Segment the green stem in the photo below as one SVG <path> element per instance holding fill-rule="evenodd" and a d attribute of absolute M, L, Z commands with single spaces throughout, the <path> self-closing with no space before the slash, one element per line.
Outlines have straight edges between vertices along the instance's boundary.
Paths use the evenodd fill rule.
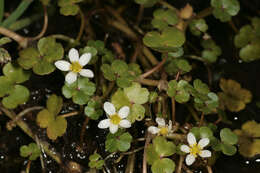
<path fill-rule="evenodd" d="M 62 164 L 61 156 L 53 149 L 49 149 L 50 145 L 50 144 L 45 141 L 39 140 L 39 144 L 41 145 L 43 149 L 46 153 L 48 155 L 54 159 L 58 164 Z M 17 125 L 29 136 L 35 141 L 36 140 L 35 136 L 27 124 L 22 120 L 17 120 Z M 16 114 L 14 112 L 7 109 L 1 106 L 0 105 L 0 110 L 7 116 L 11 119 L 14 120 L 16 116 Z"/>
<path fill-rule="evenodd" d="M 27 26 L 28 26 L 42 17 L 42 14 L 37 14 L 35 15 L 21 19 L 22 20 L 18 20 L 10 25 L 9 28 L 10 30 L 15 31 L 19 30 Z"/>
<path fill-rule="evenodd" d="M 3 18 L 4 12 L 4 0 L 0 0 L 0 23 L 1 23 Z"/>
<path fill-rule="evenodd" d="M 28 7 L 33 1 L 34 0 L 22 0 L 19 5 L 15 10 L 7 19 L 3 21 L 2 26 L 7 28 L 19 18 L 25 11 Z"/>
<path fill-rule="evenodd" d="M 199 19 L 197 18 L 204 18 L 212 14 L 213 10 L 213 8 L 211 7 L 209 7 L 205 9 L 199 12 L 195 17 L 195 18 Z"/>
<path fill-rule="evenodd" d="M 200 118 L 198 116 L 196 112 L 190 105 L 186 104 L 186 105 L 192 116 L 195 120 L 195 121 L 200 122 Z"/>

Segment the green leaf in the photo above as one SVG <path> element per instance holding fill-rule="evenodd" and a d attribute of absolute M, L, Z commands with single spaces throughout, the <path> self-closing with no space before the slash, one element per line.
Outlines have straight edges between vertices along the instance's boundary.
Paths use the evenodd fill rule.
<path fill-rule="evenodd" d="M 102 114 L 103 116 L 103 112 L 101 103 L 99 101 L 91 100 L 90 100 L 84 110 L 85 115 L 89 117 L 94 120 L 100 119 L 99 118 Z"/>
<path fill-rule="evenodd" d="M 173 173 L 175 170 L 175 164 L 172 160 L 167 158 L 162 158 L 164 159 L 159 159 L 154 162 L 151 168 L 152 168 L 152 172 L 155 173 Z"/>
<path fill-rule="evenodd" d="M 236 134 L 231 131 L 230 129 L 226 128 L 225 128 L 220 131 L 220 135 L 221 141 L 227 144 L 233 145 L 237 143 L 238 142 L 238 138 Z"/>
<path fill-rule="evenodd" d="M 47 109 L 54 115 L 59 115 L 57 114 L 61 111 L 63 103 L 62 97 L 60 97 L 54 94 L 53 94 L 48 98 L 47 103 Z"/>
<path fill-rule="evenodd" d="M 174 25 L 178 23 L 178 19 L 179 20 L 177 15 L 176 12 L 170 9 L 166 10 L 160 9 L 156 10 L 155 10 L 153 14 L 155 19 L 158 20 L 164 21 L 165 22 L 170 25 Z"/>
<path fill-rule="evenodd" d="M 23 157 L 29 157 L 29 160 L 35 160 L 40 156 L 41 152 L 38 146 L 36 146 L 38 145 L 34 143 L 30 143 L 28 146 L 24 145 L 20 147 L 20 155 Z"/>
<path fill-rule="evenodd" d="M 48 111 L 47 109 L 44 109 L 37 114 L 37 118 L 36 121 L 38 125 L 42 128 L 47 128 L 49 126 L 50 122 L 54 121 L 54 117 L 55 118 L 53 114 Z"/>
<path fill-rule="evenodd" d="M 112 81 L 116 80 L 116 75 L 115 75 L 113 70 L 112 69 L 110 65 L 106 64 L 102 64 L 101 67 L 101 71 L 103 72 L 104 76 L 107 80 Z"/>
<path fill-rule="evenodd" d="M 132 137 L 128 132 L 124 133 L 122 132 L 124 131 L 120 130 L 117 133 L 113 134 L 109 133 L 107 136 L 105 144 L 106 150 L 108 150 L 110 152 L 114 152 L 118 150 L 122 152 L 126 151 L 130 148 L 132 139 Z"/>
<path fill-rule="evenodd" d="M 159 157 L 169 156 L 173 155 L 176 151 L 176 147 L 174 143 L 172 142 L 168 142 L 165 138 L 161 136 L 157 136 L 153 141 L 153 145 L 155 146 L 155 151 L 161 156 Z"/>
<path fill-rule="evenodd" d="M 11 86 L 12 88 L 13 83 L 5 76 L 0 76 L 0 97 L 2 97 L 9 93 Z"/>
<path fill-rule="evenodd" d="M 145 7 L 151 7 L 156 4 L 159 0 L 135 0 L 136 3 L 139 4 L 143 5 Z"/>
<path fill-rule="evenodd" d="M 115 73 L 119 75 L 122 75 L 128 71 L 128 66 L 124 61 L 120 60 L 115 60 L 111 65 L 111 67 L 114 72 Z"/>
<path fill-rule="evenodd" d="M 237 149 L 235 146 L 228 144 L 222 143 L 221 145 L 221 149 L 223 153 L 224 154 L 230 156 L 234 155 L 236 153 Z"/>
<path fill-rule="evenodd" d="M 40 55 L 38 51 L 34 48 L 26 48 L 19 52 L 19 57 L 17 61 L 18 61 L 19 65 L 23 68 L 27 70 L 31 68 L 39 61 L 40 57 Z"/>
<path fill-rule="evenodd" d="M 129 88 L 124 88 L 124 92 L 130 101 L 130 102 L 139 104 L 143 104 L 147 102 L 149 98 L 149 91 L 145 88 L 141 88 L 141 85 L 138 83 L 133 83 L 132 86 L 128 87 Z"/>
<path fill-rule="evenodd" d="M 111 101 L 115 107 L 115 108 L 119 110 L 121 107 L 126 106 L 130 107 L 131 105 L 131 104 L 128 98 L 122 89 L 119 89 L 112 95 L 111 100 Z"/>
<path fill-rule="evenodd" d="M 26 102 L 29 98 L 30 94 L 29 90 L 25 87 L 20 85 L 15 85 L 10 91 L 8 96 L 4 98 L 3 97 L 2 103 L 5 107 L 9 109 L 13 109 L 17 107 L 20 104 L 22 104 Z"/>
<path fill-rule="evenodd" d="M 146 151 L 147 156 L 147 160 L 148 164 L 152 165 L 156 160 L 160 159 L 160 158 L 159 154 L 155 151 L 155 149 L 154 145 L 150 144 L 149 144 Z"/>
<path fill-rule="evenodd" d="M 21 67 L 13 65 L 14 64 L 9 63 L 5 65 L 3 69 L 3 74 L 11 81 L 15 83 L 22 83 L 28 80 L 30 76 L 30 73 L 23 70 Z"/>
<path fill-rule="evenodd" d="M 197 79 L 196 80 L 195 79 L 193 83 L 194 89 L 196 89 L 199 93 L 204 94 L 208 94 L 210 91 L 207 84 L 203 83 L 201 80 Z"/>
<path fill-rule="evenodd" d="M 208 127 L 207 127 L 203 126 L 205 127 L 200 127 L 200 137 L 203 138 L 210 138 L 214 135 L 213 134 L 212 130 Z"/>
<path fill-rule="evenodd" d="M 136 120 L 139 121 L 143 120 L 143 119 L 145 115 L 145 109 L 142 105 L 138 104 L 134 104 L 129 108 L 131 108 L 130 111 L 130 113 L 128 117 L 126 118 L 132 123 L 136 121 Z"/>
<path fill-rule="evenodd" d="M 2 48 L 0 48 L 0 63 L 6 63 L 10 61 L 11 61 L 11 57 L 9 53 L 6 49 Z"/>
<path fill-rule="evenodd" d="M 12 40 L 8 37 L 4 37 L 0 38 L 0 46 L 4 46 L 3 45 L 11 42 Z"/>
<path fill-rule="evenodd" d="M 202 32 L 206 32 L 208 29 L 208 25 L 207 25 L 205 20 L 203 19 L 193 19 L 190 23 L 189 25 L 191 33 L 196 36 L 200 36 Z"/>
<path fill-rule="evenodd" d="M 65 118 L 60 116 L 57 116 L 55 120 L 50 122 L 47 129 L 47 135 L 50 139 L 55 140 L 58 138 L 56 137 L 62 136 L 66 131 L 67 126 L 67 122 Z"/>
<path fill-rule="evenodd" d="M 69 15 L 73 16 L 77 15 L 79 11 L 79 6 L 74 4 L 69 4 L 71 5 L 62 6 L 60 9 L 60 13 L 65 16 L 71 16 Z"/>

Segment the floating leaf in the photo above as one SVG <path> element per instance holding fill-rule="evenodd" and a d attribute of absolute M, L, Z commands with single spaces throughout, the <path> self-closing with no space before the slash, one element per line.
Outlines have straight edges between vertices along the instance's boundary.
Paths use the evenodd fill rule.
<path fill-rule="evenodd" d="M 40 156 L 41 152 L 39 148 L 36 143 L 30 143 L 28 146 L 26 145 L 21 146 L 20 149 L 20 155 L 23 157 L 29 157 L 29 160 L 35 160 Z"/>
<path fill-rule="evenodd" d="M 99 118 L 102 114 L 103 116 L 103 111 L 101 103 L 99 101 L 91 100 L 90 100 L 84 110 L 85 115 L 89 117 L 94 120 L 100 119 Z"/>
<path fill-rule="evenodd" d="M 56 137 L 62 136 L 66 131 L 67 126 L 67 122 L 65 118 L 60 116 L 56 117 L 53 122 L 52 120 L 48 125 L 47 130 L 47 134 L 50 139 L 55 140 L 58 138 Z"/>
<path fill-rule="evenodd" d="M 14 83 L 22 83 L 28 80 L 30 76 L 30 73 L 23 70 L 21 67 L 13 65 L 12 63 L 9 63 L 5 65 L 3 69 L 3 73 L 8 79 L 9 80 L 13 82 Z"/>
<path fill-rule="evenodd" d="M 61 8 L 60 9 L 60 13 L 63 15 L 67 16 L 71 15 L 73 16 L 77 14 L 78 14 L 79 10 L 79 6 L 75 4 L 82 1 L 83 0 L 59 0 L 58 3 L 58 4 Z"/>
<path fill-rule="evenodd" d="M 89 156 L 90 163 L 89 161 L 88 165 L 91 169 L 92 168 L 100 169 L 102 168 L 104 164 L 104 160 L 101 159 L 101 156 L 97 153 L 95 153 Z"/>
<path fill-rule="evenodd" d="M 220 131 L 220 135 L 221 141 L 227 144 L 233 145 L 237 143 L 238 142 L 238 138 L 236 134 L 231 131 L 230 129 L 226 128 L 225 128 Z"/>
<path fill-rule="evenodd" d="M 128 117 L 126 118 L 132 123 L 136 121 L 136 120 L 139 121 L 143 120 L 143 119 L 145 115 L 145 109 L 142 105 L 138 104 L 135 104 L 131 105 L 130 109 L 130 113 Z"/>
<path fill-rule="evenodd" d="M 216 45 L 216 43 L 211 39 L 206 39 L 208 40 L 203 40 L 201 43 L 201 44 L 204 49 L 202 52 L 202 58 L 206 60 L 205 61 L 209 63 L 213 63 L 216 62 L 217 58 L 221 55 L 222 51 L 220 47 Z"/>
<path fill-rule="evenodd" d="M 154 163 L 151 168 L 152 168 L 152 172 L 155 173 L 173 173 L 175 170 L 175 164 L 172 160 L 167 158 L 162 158 L 164 159 L 156 160 Z"/>
<path fill-rule="evenodd" d="M 237 151 L 237 148 L 235 146 L 228 144 L 222 143 L 221 145 L 221 149 L 223 153 L 224 154 L 230 156 L 234 155 Z"/>
<path fill-rule="evenodd" d="M 172 142 L 168 142 L 165 138 L 161 136 L 157 136 L 153 141 L 153 145 L 155 146 L 155 150 L 160 156 L 161 157 L 169 156 L 173 155 L 176 151 L 176 147 L 174 143 Z"/>
<path fill-rule="evenodd" d="M 205 33 L 208 29 L 208 25 L 207 25 L 205 20 L 203 19 L 194 19 L 190 22 L 189 26 L 191 33 L 196 36 L 200 36 L 202 34 L 200 33 Z"/>
<path fill-rule="evenodd" d="M 121 107 L 126 106 L 130 107 L 131 105 L 130 101 L 127 96 L 122 89 L 119 89 L 112 95 L 111 100 L 113 104 L 116 108 L 117 109 L 119 110 Z"/>
<path fill-rule="evenodd" d="M 58 95 L 53 94 L 48 98 L 47 103 L 47 108 L 52 114 L 56 115 L 60 112 L 62 108 L 63 102 L 62 98 L 57 96 Z"/>
<path fill-rule="evenodd" d="M 165 70 L 168 74 L 172 75 L 176 75 L 177 73 L 184 74 L 191 71 L 192 69 L 192 67 L 191 66 L 187 60 L 178 58 L 173 58 L 175 59 L 168 59 L 166 62 L 165 66 Z"/>
<path fill-rule="evenodd" d="M 227 108 L 229 110 L 233 112 L 237 112 L 243 110 L 245 107 L 247 103 L 251 102 L 252 96 L 251 92 L 250 91 L 243 88 L 241 88 L 240 84 L 235 81 L 230 79 L 226 80 L 227 79 L 221 79 L 220 82 L 220 88 L 221 88 L 223 92 L 219 92 L 218 95 L 223 106 Z"/>
<path fill-rule="evenodd" d="M 188 82 L 183 80 L 181 80 L 178 82 L 175 80 L 171 80 L 168 84 L 167 94 L 171 97 L 174 97 L 177 102 L 180 103 L 184 103 L 188 101 L 189 101 L 190 97 L 190 95 L 187 89 L 190 86 Z"/>

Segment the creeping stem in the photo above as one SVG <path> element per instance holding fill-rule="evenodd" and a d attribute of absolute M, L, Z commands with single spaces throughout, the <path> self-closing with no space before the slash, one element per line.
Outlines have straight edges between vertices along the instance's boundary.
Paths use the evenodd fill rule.
<path fill-rule="evenodd" d="M 4 12 L 4 0 L 0 0 L 0 23 L 1 23 L 3 18 Z"/>

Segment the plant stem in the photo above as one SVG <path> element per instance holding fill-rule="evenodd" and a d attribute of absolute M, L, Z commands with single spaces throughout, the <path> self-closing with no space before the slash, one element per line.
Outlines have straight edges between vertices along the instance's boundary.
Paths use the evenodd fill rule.
<path fill-rule="evenodd" d="M 200 122 L 200 120 L 196 112 L 190 105 L 186 104 L 186 105 L 192 116 L 195 120 L 195 121 Z"/>
<path fill-rule="evenodd" d="M 111 82 L 110 81 L 108 88 L 107 89 L 103 95 L 101 99 L 103 100 L 107 100 L 106 99 L 109 95 L 113 89 L 115 85 L 115 81 Z"/>
<path fill-rule="evenodd" d="M 39 140 L 39 144 L 41 145 L 43 149 L 46 153 L 48 155 L 54 159 L 57 163 L 61 165 L 62 163 L 61 157 L 59 153 L 53 149 L 49 149 L 50 144 L 49 143 L 45 141 Z M 29 136 L 35 141 L 36 140 L 34 135 L 28 125 L 23 121 L 19 119 L 18 121 L 17 119 L 17 125 Z M 1 106 L 0 107 L 1 111 L 3 111 L 5 115 L 9 117 L 11 120 L 15 119 L 16 115 L 14 112 L 7 109 Z"/>
<path fill-rule="evenodd" d="M 15 22 L 25 11 L 28 7 L 33 1 L 34 0 L 22 0 L 19 5 L 11 14 L 6 20 L 4 20 L 1 26 L 4 27 L 8 28 L 11 24 Z"/>
<path fill-rule="evenodd" d="M 176 173 L 181 173 L 183 162 L 184 160 L 184 156 L 180 155 L 180 157 L 177 169 Z"/>
<path fill-rule="evenodd" d="M 42 14 L 37 14 L 33 15 L 29 17 L 24 18 L 20 20 L 18 20 L 12 24 L 10 25 L 8 29 L 13 30 L 11 31 L 16 31 L 21 29 L 25 27 L 30 25 L 31 24 L 35 21 L 36 21 L 42 17 Z"/>
<path fill-rule="evenodd" d="M 28 39 L 27 38 L 20 35 L 16 33 L 5 28 L 0 26 L 0 34 L 4 35 L 8 37 L 9 37 L 19 43 L 20 46 L 24 48 L 27 47 L 28 41 Z"/>
<path fill-rule="evenodd" d="M 4 14 L 4 0 L 0 0 L 0 24 L 1 24 Z"/>
<path fill-rule="evenodd" d="M 172 122 L 175 123 L 175 101 L 174 97 L 171 97 L 171 99 L 172 107 L 171 105 L 172 111 Z"/>
<path fill-rule="evenodd" d="M 208 173 L 213 173 L 212 168 L 208 165 L 206 166 Z"/>
<path fill-rule="evenodd" d="M 199 124 L 199 127 L 203 125 L 204 117 L 204 113 L 202 112 Z"/>
<path fill-rule="evenodd" d="M 62 115 L 58 115 L 64 118 L 70 117 L 76 115 L 80 114 L 79 113 L 78 111 L 73 111 L 75 112 L 70 112 Z"/>
<path fill-rule="evenodd" d="M 164 59 L 153 68 L 140 76 L 141 79 L 148 77 L 150 75 L 161 68 L 164 64 L 165 63 L 167 58 L 162 58 Z"/>
<path fill-rule="evenodd" d="M 87 115 L 84 122 L 85 123 L 83 123 L 80 135 L 80 145 L 82 148 L 83 144 L 84 136 L 86 131 L 86 127 L 89 121 L 89 117 Z"/>
<path fill-rule="evenodd" d="M 156 58 L 149 49 L 145 46 L 143 46 L 143 50 L 142 48 L 143 53 L 151 63 L 153 65 L 157 65 L 159 63 L 157 59 Z"/>
<path fill-rule="evenodd" d="M 152 138 L 151 134 L 148 132 L 147 133 L 144 149 L 143 157 L 142 172 L 143 173 L 147 173 L 147 156 L 146 151 L 147 153 L 147 148 Z"/>
<path fill-rule="evenodd" d="M 18 114 L 17 115 L 16 117 L 7 123 L 7 128 L 8 130 L 12 130 L 12 129 L 16 124 L 17 121 L 23 117 L 23 116 L 32 111 L 43 109 L 43 107 L 41 106 L 34 106 L 36 107 L 31 107 L 26 109 L 22 111 Z"/>
<path fill-rule="evenodd" d="M 76 39 L 76 41 L 80 41 L 81 38 L 84 30 L 85 22 L 85 18 L 84 14 L 80 8 L 79 7 L 79 12 L 81 19 L 81 24 L 80 29 L 78 35 Z"/>
<path fill-rule="evenodd" d="M 158 2 L 160 3 L 160 4 L 172 10 L 173 10 L 178 14 L 179 14 L 179 10 L 167 2 L 166 2 L 162 0 Z"/>
<path fill-rule="evenodd" d="M 76 40 L 65 35 L 59 34 L 56 34 L 48 36 L 50 37 L 54 37 L 52 38 L 63 40 L 63 41 L 67 41 L 68 43 L 75 44 L 76 42 Z"/>
<path fill-rule="evenodd" d="M 29 173 L 30 171 L 30 169 L 32 161 L 30 160 L 29 159 L 26 167 L 26 173 Z"/>
<path fill-rule="evenodd" d="M 195 17 L 195 18 L 199 19 L 197 18 L 204 18 L 212 14 L 213 10 L 213 8 L 211 7 L 209 7 L 205 9 L 199 12 Z"/>

